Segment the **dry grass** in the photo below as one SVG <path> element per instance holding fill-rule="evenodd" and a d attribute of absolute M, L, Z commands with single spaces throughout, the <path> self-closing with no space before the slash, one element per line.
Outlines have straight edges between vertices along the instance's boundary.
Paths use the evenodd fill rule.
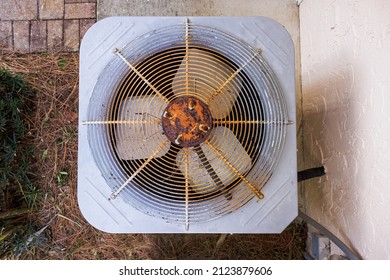
<path fill-rule="evenodd" d="M 20 256 L 25 259 L 299 259 L 303 258 L 302 251 L 304 247 L 305 229 L 303 225 L 292 225 L 280 235 L 237 235 L 229 236 L 217 251 L 216 246 L 219 235 L 175 235 L 109 234 L 98 231 L 86 222 L 79 211 L 77 203 L 77 134 L 78 112 L 78 55 L 61 53 L 47 54 L 0 54 L 0 67 L 4 67 L 15 73 L 23 75 L 28 83 L 36 92 L 33 102 L 36 106 L 35 116 L 30 120 L 28 132 L 33 136 L 35 148 L 35 182 L 44 193 L 38 200 L 39 210 L 29 217 L 41 228 L 49 224 L 42 234 L 48 238 L 29 249 Z"/>

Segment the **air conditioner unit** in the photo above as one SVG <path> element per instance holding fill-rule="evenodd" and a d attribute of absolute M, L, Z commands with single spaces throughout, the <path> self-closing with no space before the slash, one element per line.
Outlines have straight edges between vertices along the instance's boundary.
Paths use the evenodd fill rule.
<path fill-rule="evenodd" d="M 80 52 L 79 133 L 78 170 L 78 200 L 81 211 L 88 222 L 100 230 L 115 233 L 280 233 L 297 215 L 297 185 L 295 103 L 294 50 L 292 41 L 285 28 L 273 20 L 262 17 L 112 17 L 99 21 L 89 29 L 82 42 Z"/>

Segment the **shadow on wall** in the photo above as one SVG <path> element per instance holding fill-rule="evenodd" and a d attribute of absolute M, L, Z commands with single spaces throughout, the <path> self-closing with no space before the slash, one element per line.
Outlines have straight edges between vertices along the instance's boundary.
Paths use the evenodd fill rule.
<path fill-rule="evenodd" d="M 324 165 L 326 172 L 326 176 L 319 179 L 315 179 L 305 182 L 304 186 L 305 198 L 305 210 L 308 214 L 321 223 L 333 226 L 329 229 L 348 245 L 354 249 L 346 230 L 351 224 L 356 230 L 364 227 L 358 216 L 360 200 L 358 196 L 358 163 L 362 156 L 360 147 L 364 146 L 364 140 L 359 137 L 359 122 L 363 115 L 364 109 L 363 105 L 355 95 L 354 89 L 355 83 L 355 74 L 356 64 L 354 68 L 348 57 L 348 53 L 339 53 L 337 65 L 334 64 L 334 57 L 319 62 L 312 72 L 306 73 L 309 84 L 303 84 L 303 145 L 305 168 Z"/>

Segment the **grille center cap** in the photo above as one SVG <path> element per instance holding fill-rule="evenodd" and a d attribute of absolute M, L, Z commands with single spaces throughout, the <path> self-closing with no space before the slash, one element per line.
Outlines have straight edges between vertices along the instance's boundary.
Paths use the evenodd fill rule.
<path fill-rule="evenodd" d="M 189 147 L 198 145 L 206 140 L 210 136 L 212 125 L 212 118 L 211 113 L 207 105 L 197 98 L 190 96 L 182 96 L 184 97 L 179 97 L 171 101 L 167 106 L 163 113 L 162 120 L 162 124 L 163 130 L 167 138 L 173 143 L 181 147 Z"/>

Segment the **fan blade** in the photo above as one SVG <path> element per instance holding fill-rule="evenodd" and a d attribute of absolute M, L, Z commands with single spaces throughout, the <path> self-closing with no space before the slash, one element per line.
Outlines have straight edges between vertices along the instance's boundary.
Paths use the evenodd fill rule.
<path fill-rule="evenodd" d="M 216 173 L 208 160 L 205 155 L 201 147 L 202 146 L 195 146 L 194 148 L 205 169 L 206 169 L 210 176 L 213 180 L 216 186 L 224 195 L 227 200 L 231 200 L 233 198 L 232 197 L 231 193 L 227 191 L 226 187 Z"/>
<path fill-rule="evenodd" d="M 194 48 L 190 48 L 187 61 L 187 54 L 182 61 L 180 66 L 172 82 L 172 90 L 175 96 L 179 97 L 187 94 L 187 85 L 186 80 L 188 77 L 188 94 L 198 98 L 205 102 L 211 100 L 209 107 L 214 119 L 222 119 L 228 116 L 237 98 L 242 86 L 242 81 L 239 75 L 235 75 L 235 71 L 229 61 L 225 60 L 209 51 Z M 188 76 L 186 73 L 186 65 L 188 61 Z"/>
<path fill-rule="evenodd" d="M 224 156 L 242 175 L 249 170 L 252 164 L 252 160 L 244 148 L 230 129 L 223 126 L 214 128 L 210 137 L 210 141 Z M 214 178 L 210 174 L 210 170 L 207 170 L 201 159 L 194 148 L 189 148 L 189 154 L 188 175 L 192 189 L 199 193 L 206 193 L 214 191 L 221 191 L 220 186 L 217 185 Z M 239 179 L 237 173 L 233 171 L 225 161 L 220 157 L 206 144 L 202 142 L 201 147 L 205 157 L 213 170 L 225 187 L 227 187 L 237 179 Z M 184 174 L 186 165 L 185 160 L 185 154 L 183 150 L 181 150 L 176 157 L 176 163 L 180 171 Z"/>
<path fill-rule="evenodd" d="M 116 150 L 120 159 L 125 160 L 147 159 L 166 142 L 167 138 L 162 134 L 161 117 L 166 106 L 164 100 L 157 95 L 146 95 L 148 96 L 137 97 L 139 96 L 123 99 L 119 107 L 118 120 L 130 121 L 129 123 L 117 124 L 115 131 L 116 146 Z M 165 155 L 168 151 L 171 145 L 166 145 L 160 152 L 155 155 L 156 158 Z"/>

